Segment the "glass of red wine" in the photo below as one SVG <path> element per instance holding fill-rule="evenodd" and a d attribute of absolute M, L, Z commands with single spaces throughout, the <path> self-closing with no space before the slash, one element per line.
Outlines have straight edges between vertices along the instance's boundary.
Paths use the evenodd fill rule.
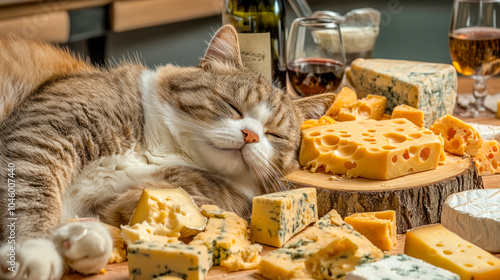
<path fill-rule="evenodd" d="M 328 18 L 297 18 L 292 23 L 288 39 L 287 50 L 287 71 L 290 83 L 297 94 L 304 97 L 329 92 L 334 92 L 338 89 L 342 82 L 345 70 L 346 57 L 340 29 L 338 24 L 334 19 Z M 327 33 L 336 35 L 326 37 L 320 35 L 326 33 L 323 31 L 333 31 Z"/>

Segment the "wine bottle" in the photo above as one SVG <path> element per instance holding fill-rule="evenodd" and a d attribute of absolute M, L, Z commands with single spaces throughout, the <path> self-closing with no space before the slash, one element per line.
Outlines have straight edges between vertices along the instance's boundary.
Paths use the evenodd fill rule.
<path fill-rule="evenodd" d="M 285 8 L 282 0 L 225 0 L 223 13 L 222 15 L 224 24 L 232 24 L 237 30 L 240 43 L 240 50 L 243 63 L 247 66 L 255 70 L 282 89 L 286 88 L 286 64 L 285 60 L 286 48 L 286 27 Z"/>

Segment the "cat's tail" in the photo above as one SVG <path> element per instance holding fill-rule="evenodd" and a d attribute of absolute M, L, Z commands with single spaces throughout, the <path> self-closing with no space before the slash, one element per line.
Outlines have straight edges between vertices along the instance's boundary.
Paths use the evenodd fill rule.
<path fill-rule="evenodd" d="M 45 82 L 67 75 L 94 71 L 97 69 L 86 61 L 71 54 L 69 51 L 58 48 L 50 44 L 16 38 L 0 38 L 0 122 L 4 120 L 27 96 Z"/>

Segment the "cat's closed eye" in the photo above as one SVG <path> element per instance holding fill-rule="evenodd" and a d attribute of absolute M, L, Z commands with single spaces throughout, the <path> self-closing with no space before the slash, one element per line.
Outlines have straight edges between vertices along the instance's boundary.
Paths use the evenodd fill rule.
<path fill-rule="evenodd" d="M 282 140 L 286 140 L 287 138 L 283 136 L 270 132 L 266 132 L 266 135 Z"/>
<path fill-rule="evenodd" d="M 243 113 L 239 110 L 238 111 L 237 107 L 232 104 L 228 102 L 228 104 L 232 109 L 233 111 L 237 113 L 238 116 L 239 114 L 239 118 L 243 118 L 244 117 Z"/>

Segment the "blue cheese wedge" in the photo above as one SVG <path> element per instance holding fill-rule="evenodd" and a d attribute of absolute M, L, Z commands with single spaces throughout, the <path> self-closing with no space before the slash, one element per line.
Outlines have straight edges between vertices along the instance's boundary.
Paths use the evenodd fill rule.
<path fill-rule="evenodd" d="M 424 123 L 425 127 L 429 127 L 438 119 L 447 114 L 452 114 L 456 102 L 457 90 L 457 75 L 455 70 L 452 65 L 398 60 L 380 59 L 363 59 L 359 58 L 352 62 L 351 69 L 346 76 L 361 97 L 371 94 L 386 96 L 387 100 L 386 106 L 388 111 L 392 111 L 396 106 L 404 104 L 420 109 L 424 114 Z"/>
<path fill-rule="evenodd" d="M 457 280 L 461 279 L 458 275 L 447 270 L 434 266 L 419 259 L 416 259 L 401 253 L 400 255 L 388 256 L 381 260 L 375 263 L 368 263 L 360 265 L 346 275 L 346 280 L 391 280 L 410 279 L 419 280 Z"/>
<path fill-rule="evenodd" d="M 259 274 L 269 279 L 278 279 L 282 280 L 291 279 L 341 279 L 356 266 L 364 263 L 373 262 L 380 259 L 384 256 L 383 252 L 372 244 L 369 240 L 357 232 L 349 225 L 344 222 L 335 210 L 332 211 L 319 220 L 312 226 L 299 233 L 287 242 L 284 247 L 271 252 L 264 256 L 258 268 Z"/>
<path fill-rule="evenodd" d="M 251 225 L 251 234 L 253 239 L 257 242 L 277 247 L 281 247 L 294 235 L 318 219 L 316 189 L 312 188 L 301 188 L 292 190 L 268 194 L 259 196 L 253 198 Z"/>
<path fill-rule="evenodd" d="M 262 251 L 262 246 L 258 244 L 251 244 L 247 229 L 248 225 L 246 221 L 233 212 L 225 211 L 213 205 L 203 205 L 201 208 L 203 214 L 209 218 L 205 231 L 196 235 L 189 245 L 199 245 L 206 246 L 212 257 L 213 266 L 224 266 L 230 271 L 235 271 L 247 269 L 255 269 L 261 260 L 260 252 Z"/>
<path fill-rule="evenodd" d="M 211 267 L 211 262 L 208 250 L 205 246 L 198 246 L 182 244 L 164 244 L 160 242 L 152 241 L 140 241 L 127 247 L 128 254 L 129 280 L 150 280 L 157 277 L 168 276 L 176 276 L 186 280 L 193 280 L 204 279 L 206 275 Z"/>

